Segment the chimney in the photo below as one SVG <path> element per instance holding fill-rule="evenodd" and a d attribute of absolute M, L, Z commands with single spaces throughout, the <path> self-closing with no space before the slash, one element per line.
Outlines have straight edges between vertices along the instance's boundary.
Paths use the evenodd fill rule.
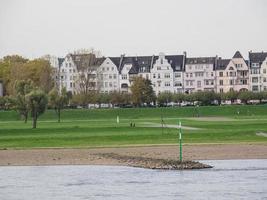
<path fill-rule="evenodd" d="M 126 54 L 122 54 L 120 57 L 119 70 L 121 69 L 122 62 L 125 55 Z"/>
<path fill-rule="evenodd" d="M 187 54 L 185 50 L 183 53 L 183 63 L 182 70 L 185 71 L 186 60 Z"/>

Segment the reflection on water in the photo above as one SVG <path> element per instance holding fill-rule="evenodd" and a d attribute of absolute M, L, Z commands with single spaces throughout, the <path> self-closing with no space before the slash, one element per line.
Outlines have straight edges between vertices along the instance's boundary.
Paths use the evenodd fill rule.
<path fill-rule="evenodd" d="M 58 200 L 65 199 L 121 199 L 125 200 L 130 199 L 154 199 L 152 200 L 173 199 L 267 199 L 267 160 L 222 160 L 218 161 L 201 161 L 216 167 L 209 169 L 189 171 L 170 171 L 154 170 L 126 167 L 104 166 L 60 166 L 24 167 L 0 167 L 0 200 L 16 200 L 25 199 L 29 200 L 44 199 L 54 199 Z"/>

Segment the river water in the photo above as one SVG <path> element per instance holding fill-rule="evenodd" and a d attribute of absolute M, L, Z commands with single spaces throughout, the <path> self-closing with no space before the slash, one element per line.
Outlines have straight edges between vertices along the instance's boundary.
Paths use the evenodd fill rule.
<path fill-rule="evenodd" d="M 0 200 L 39 200 L 43 199 L 48 200 L 86 199 L 123 200 L 133 199 L 137 200 L 142 199 L 160 200 L 167 199 L 254 199 L 267 199 L 267 159 L 261 160 L 224 160 L 202 161 L 203 162 L 215 166 L 213 169 L 176 171 L 153 170 L 127 167 L 111 166 L 40 166 L 0 167 Z"/>

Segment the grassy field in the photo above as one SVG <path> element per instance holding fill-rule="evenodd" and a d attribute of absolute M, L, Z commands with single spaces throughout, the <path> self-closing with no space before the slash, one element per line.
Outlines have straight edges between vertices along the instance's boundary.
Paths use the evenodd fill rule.
<path fill-rule="evenodd" d="M 19 120 L 19 117 L 15 111 L 0 111 L 0 148 L 37 148 L 60 147 L 72 147 L 81 148 L 92 147 L 115 146 L 151 145 L 172 144 L 177 144 L 178 140 L 177 133 L 177 129 L 164 127 L 149 127 L 152 126 L 160 126 L 162 117 L 166 125 L 172 125 L 177 124 L 180 119 L 183 126 L 195 128 L 191 130 L 183 129 L 183 139 L 184 143 L 267 143 L 267 137 L 257 135 L 257 133 L 263 133 L 267 135 L 267 105 L 259 106 L 228 106 L 214 107 L 216 106 L 193 108 L 195 107 L 173 108 L 154 108 L 124 109 L 68 110 L 62 112 L 62 123 L 56 123 L 56 116 L 53 110 L 48 110 L 39 120 L 37 129 L 31 129 L 31 120 L 26 124 Z M 120 115 L 120 123 L 116 124 L 116 116 Z M 130 127 L 131 122 L 135 123 L 135 127 Z"/>

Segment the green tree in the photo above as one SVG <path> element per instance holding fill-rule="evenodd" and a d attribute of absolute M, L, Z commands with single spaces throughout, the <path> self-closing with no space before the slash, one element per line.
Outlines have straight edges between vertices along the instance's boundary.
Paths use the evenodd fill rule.
<path fill-rule="evenodd" d="M 25 123 L 27 123 L 28 118 L 29 108 L 26 99 L 26 95 L 30 93 L 33 88 L 33 84 L 32 81 L 28 80 L 29 81 L 17 81 L 15 85 L 16 95 L 15 97 L 16 101 L 16 106 L 15 106 L 17 111 L 24 120 Z"/>
<path fill-rule="evenodd" d="M 240 99 L 242 103 L 247 104 L 248 104 L 248 101 L 254 99 L 254 95 L 253 92 L 249 91 L 243 91 L 238 94 L 238 98 Z"/>
<path fill-rule="evenodd" d="M 176 93 L 172 95 L 172 100 L 173 102 L 181 104 L 185 99 L 185 94 L 181 93 Z"/>
<path fill-rule="evenodd" d="M 132 101 L 135 106 L 140 106 L 145 103 L 148 104 L 149 104 L 154 101 L 155 101 L 156 97 L 152 87 L 151 81 L 138 76 L 133 79 L 133 82 L 130 88 L 132 93 Z"/>
<path fill-rule="evenodd" d="M 16 80 L 20 80 L 13 77 L 18 73 L 15 71 L 11 69 L 15 67 L 16 66 L 21 66 L 29 61 L 26 59 L 20 56 L 16 55 L 11 55 L 9 56 L 5 56 L 1 62 L 0 60 L 0 80 L 4 81 L 3 82 L 4 90 L 4 94 L 6 95 L 10 95 L 14 94 L 14 85 Z M 17 72 L 20 73 L 22 72 Z"/>
<path fill-rule="evenodd" d="M 199 91 L 201 92 L 196 92 L 195 95 L 197 101 L 201 102 L 201 105 L 211 105 L 214 101 L 215 99 L 216 101 L 216 94 L 212 91 Z"/>
<path fill-rule="evenodd" d="M 170 92 L 163 92 L 159 94 L 157 98 L 157 101 L 160 106 L 167 106 L 169 102 L 171 102 L 173 98 L 173 94 Z"/>
<path fill-rule="evenodd" d="M 262 100 L 266 100 L 267 98 L 267 92 L 265 91 L 260 91 L 262 92 L 258 92 L 254 94 L 255 98 L 255 99 L 259 100 L 260 103 L 262 103 Z"/>
<path fill-rule="evenodd" d="M 2 96 L 4 97 L 0 97 L 0 111 L 1 109 L 3 110 L 7 110 L 14 109 L 16 104 L 16 100 L 11 96 Z"/>
<path fill-rule="evenodd" d="M 224 99 L 227 100 L 231 101 L 231 104 L 234 103 L 235 99 L 236 101 L 238 97 L 238 92 L 233 90 L 229 91 L 228 92 L 224 94 Z"/>
<path fill-rule="evenodd" d="M 49 103 L 54 109 L 56 113 L 58 118 L 58 122 L 60 123 L 61 117 L 61 110 L 67 105 L 69 100 L 68 98 L 68 94 L 65 87 L 62 89 L 61 93 L 55 88 L 53 88 L 49 93 Z"/>
<path fill-rule="evenodd" d="M 33 124 L 32 125 L 33 128 L 36 128 L 37 124 L 37 120 L 39 116 L 45 112 L 48 101 L 47 94 L 46 96 L 45 92 L 38 88 L 34 88 L 30 93 L 26 95 L 26 99 L 29 109 L 29 110 L 31 114 Z"/>

